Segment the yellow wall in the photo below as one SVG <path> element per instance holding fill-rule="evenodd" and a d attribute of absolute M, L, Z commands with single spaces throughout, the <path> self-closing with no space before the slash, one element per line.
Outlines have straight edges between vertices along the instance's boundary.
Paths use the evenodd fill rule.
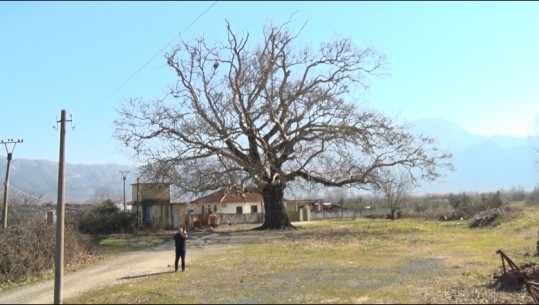
<path fill-rule="evenodd" d="M 132 184 L 132 200 L 135 201 L 138 199 L 141 202 L 145 200 L 157 200 L 170 202 L 170 184 L 143 183 L 137 184 Z M 137 198 L 137 189 L 140 195 Z"/>
<path fill-rule="evenodd" d="M 186 210 L 186 204 L 174 203 L 173 205 L 170 201 L 170 184 L 150 183 L 141 183 L 137 184 L 132 184 L 132 196 L 133 202 L 139 200 L 140 204 L 138 208 L 139 214 L 139 220 L 142 225 L 143 221 L 143 208 L 150 206 L 150 214 L 151 224 L 153 228 L 159 228 L 168 229 L 174 227 L 174 211 L 177 211 L 179 215 L 180 226 L 188 224 L 187 223 L 188 218 Z M 136 210 L 136 204 L 133 208 Z M 137 190 L 139 195 L 137 198 Z"/>

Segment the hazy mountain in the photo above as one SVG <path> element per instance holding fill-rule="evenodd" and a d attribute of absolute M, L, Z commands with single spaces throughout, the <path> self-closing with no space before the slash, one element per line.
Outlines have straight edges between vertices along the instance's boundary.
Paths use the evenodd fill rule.
<path fill-rule="evenodd" d="M 483 192 L 495 191 L 502 189 L 508 190 L 514 187 L 520 187 L 531 191 L 538 181 L 539 169 L 535 167 L 534 160 L 539 157 L 533 150 L 528 138 L 524 137 L 496 136 L 491 137 L 475 135 L 469 133 L 457 125 L 446 121 L 435 119 L 423 119 L 412 124 L 414 130 L 418 133 L 423 133 L 435 138 L 440 148 L 453 152 L 453 162 L 456 172 L 445 172 L 446 176 L 441 181 L 429 184 L 425 183 L 418 191 L 422 193 L 442 193 L 472 191 Z"/>
<path fill-rule="evenodd" d="M 130 171 L 126 178 L 126 200 L 130 200 L 131 196 L 131 188 L 130 184 L 135 182 L 136 178 L 135 175 L 136 169 L 128 166 L 117 164 L 96 164 L 92 165 L 82 164 L 74 164 L 66 163 L 65 168 L 65 202 L 84 202 L 101 194 L 106 194 L 123 200 L 123 190 L 124 182 L 120 171 Z M 58 197 L 58 162 L 46 160 L 16 159 L 12 159 L 10 167 L 10 175 L 9 179 L 10 187 L 10 197 L 17 193 L 30 195 L 46 201 L 56 202 Z M 7 161 L 5 157 L 0 156 L 0 175 L 5 182 L 6 164 Z"/>
<path fill-rule="evenodd" d="M 532 148 L 527 138 L 501 136 L 485 137 L 471 134 L 457 125 L 446 121 L 435 119 L 425 119 L 412 123 L 412 130 L 417 133 L 423 133 L 437 139 L 438 147 L 453 152 L 453 163 L 456 168 L 456 172 L 445 172 L 445 178 L 431 184 L 425 183 L 415 191 L 419 194 L 431 193 L 488 192 L 503 189 L 508 190 L 514 187 L 520 187 L 526 190 L 531 190 L 539 180 L 539 170 L 533 162 L 539 157 Z M 98 164 L 92 165 L 67 163 L 65 170 L 65 202 L 84 202 L 101 193 L 112 195 L 119 199 L 123 197 L 123 179 L 119 171 L 130 170 L 126 182 L 126 199 L 131 200 L 131 184 L 136 182 L 136 169 L 118 164 Z M 58 162 L 43 160 L 15 159 L 11 162 L 10 173 L 10 194 L 17 192 L 25 193 L 35 196 L 41 196 L 44 201 L 57 201 Z M 0 175 L 2 183 L 5 178 L 6 157 L 0 155 Z"/>
<path fill-rule="evenodd" d="M 495 143 L 504 148 L 522 146 L 529 146 L 529 140 L 525 137 L 497 136 L 483 136 L 471 134 L 457 124 L 440 119 L 423 119 L 415 122 L 412 125 L 413 130 L 419 133 L 423 133 L 437 139 L 441 148 L 448 149 L 452 151 L 458 151 L 479 144 L 487 142 Z"/>

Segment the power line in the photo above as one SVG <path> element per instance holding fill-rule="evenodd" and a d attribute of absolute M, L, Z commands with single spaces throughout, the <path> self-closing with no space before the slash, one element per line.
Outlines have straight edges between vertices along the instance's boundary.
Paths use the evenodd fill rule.
<path fill-rule="evenodd" d="M 27 197 L 31 197 L 31 198 L 36 200 L 39 201 L 42 199 L 34 196 L 17 188 L 12 186 L 13 185 L 9 185 L 9 187 L 10 189 L 27 196 Z"/>
<path fill-rule="evenodd" d="M 120 90 L 132 79 L 144 68 L 168 47 L 173 42 L 178 38 L 174 38 L 169 42 L 149 59 L 132 74 L 119 86 L 110 94 L 95 107 L 85 116 L 79 121 L 79 125 L 88 117 L 94 112 L 104 103 L 117 93 Z M 214 1 L 209 7 L 200 14 L 180 32 L 180 35 L 184 33 L 188 29 L 199 19 L 219 1 Z"/>
<path fill-rule="evenodd" d="M 160 54 L 175 41 L 178 37 L 175 37 L 145 62 L 110 94 L 99 103 L 81 119 L 77 125 L 78 126 L 84 121 L 91 116 L 94 112 L 119 91 L 143 69 Z M 215 1 L 209 6 L 192 21 L 180 32 L 180 35 L 186 31 L 197 21 L 213 7 L 218 1 Z M 95 147 L 91 147 L 90 149 L 95 151 L 95 152 L 101 159 L 106 160 L 99 152 L 95 150 Z"/>

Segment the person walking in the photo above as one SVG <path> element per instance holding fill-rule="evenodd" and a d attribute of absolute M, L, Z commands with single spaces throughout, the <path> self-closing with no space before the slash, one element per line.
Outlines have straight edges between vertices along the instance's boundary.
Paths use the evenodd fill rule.
<path fill-rule="evenodd" d="M 180 227 L 177 232 L 174 236 L 175 244 L 175 272 L 179 271 L 178 270 L 178 265 L 180 257 L 181 259 L 181 264 L 182 272 L 186 271 L 185 270 L 185 266 L 186 244 L 186 240 L 188 237 L 186 230 L 184 228 Z"/>

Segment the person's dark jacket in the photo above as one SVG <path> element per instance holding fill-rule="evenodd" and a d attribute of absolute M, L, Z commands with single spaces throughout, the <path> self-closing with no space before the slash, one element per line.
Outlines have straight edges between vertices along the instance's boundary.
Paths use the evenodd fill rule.
<path fill-rule="evenodd" d="M 176 249 L 180 250 L 184 250 L 185 248 L 186 241 L 186 237 L 185 235 L 178 232 L 174 235 L 175 245 Z"/>

